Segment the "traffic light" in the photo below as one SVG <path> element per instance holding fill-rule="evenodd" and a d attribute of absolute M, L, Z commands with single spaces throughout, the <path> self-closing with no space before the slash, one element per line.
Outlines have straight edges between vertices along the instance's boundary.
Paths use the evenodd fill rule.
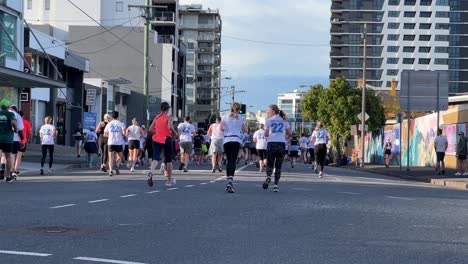
<path fill-rule="evenodd" d="M 246 104 L 241 104 L 241 108 L 240 109 L 239 114 L 246 114 Z"/>

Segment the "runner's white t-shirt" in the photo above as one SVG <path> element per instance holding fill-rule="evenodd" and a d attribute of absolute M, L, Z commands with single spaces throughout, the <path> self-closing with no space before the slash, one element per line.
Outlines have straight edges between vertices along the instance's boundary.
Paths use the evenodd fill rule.
<path fill-rule="evenodd" d="M 42 134 L 41 144 L 44 145 L 54 145 L 55 133 L 55 128 L 53 125 L 49 124 L 44 124 L 40 129 L 40 134 Z"/>
<path fill-rule="evenodd" d="M 244 117 L 238 114 L 238 118 L 232 117 L 230 115 L 226 115 L 222 120 L 222 123 L 224 127 L 224 143 L 231 142 L 235 142 L 242 143 L 242 132 L 241 134 L 242 127 L 244 123 Z"/>
<path fill-rule="evenodd" d="M 124 136 L 125 126 L 121 121 L 117 120 L 112 120 L 114 121 L 109 122 L 106 127 L 104 131 L 109 133 L 108 134 L 108 144 L 109 146 L 114 145 L 124 145 Z"/>
<path fill-rule="evenodd" d="M 212 126 L 211 134 L 212 132 L 211 139 L 214 140 L 218 139 L 222 139 L 224 138 L 224 134 L 220 129 L 220 124 L 215 123 Z"/>
<path fill-rule="evenodd" d="M 91 131 L 87 133 L 86 136 L 86 142 L 96 142 L 98 138 L 97 134 L 95 132 L 91 132 Z"/>
<path fill-rule="evenodd" d="M 329 134 L 329 132 L 325 129 L 322 128 L 318 130 L 313 131 L 312 137 L 315 137 L 315 145 L 322 144 L 326 144 L 328 140 Z"/>
<path fill-rule="evenodd" d="M 140 140 L 140 135 L 141 127 L 136 125 L 132 125 L 127 129 L 129 133 L 128 134 L 128 140 Z"/>
<path fill-rule="evenodd" d="M 261 129 L 259 129 L 254 133 L 253 138 L 256 139 L 256 149 L 260 149 L 262 150 L 267 149 L 267 139 L 265 136 L 265 130 Z"/>
<path fill-rule="evenodd" d="M 186 123 L 185 122 L 178 125 L 178 130 L 180 131 L 180 135 L 179 140 L 180 138 L 180 143 L 187 142 L 192 142 L 192 136 L 195 131 L 196 133 L 195 127 L 192 125 L 194 124 Z"/>
<path fill-rule="evenodd" d="M 446 136 L 442 135 L 438 136 L 437 136 L 434 142 L 435 146 L 436 152 L 444 152 L 446 151 L 446 147 L 448 143 Z"/>
<path fill-rule="evenodd" d="M 20 114 L 19 114 L 13 110 L 8 110 L 11 112 L 15 114 L 15 119 L 16 117 L 18 131 L 23 130 L 24 130 L 24 125 L 23 120 Z M 18 133 L 14 133 L 14 141 L 16 142 L 20 141 L 20 138 Z M 23 136 L 26 138 L 26 135 Z"/>
<path fill-rule="evenodd" d="M 268 142 L 281 142 L 286 143 L 286 130 L 290 129 L 290 125 L 288 121 L 286 121 L 281 117 L 278 115 L 276 115 L 272 117 L 267 119 L 265 123 L 265 130 L 269 130 Z"/>
<path fill-rule="evenodd" d="M 309 141 L 307 137 L 301 137 L 299 141 L 300 143 L 300 147 L 303 148 L 307 148 Z"/>

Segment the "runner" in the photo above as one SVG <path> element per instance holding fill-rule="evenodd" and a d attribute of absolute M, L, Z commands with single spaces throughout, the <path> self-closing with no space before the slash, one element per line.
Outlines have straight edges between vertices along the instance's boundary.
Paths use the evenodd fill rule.
<path fill-rule="evenodd" d="M 80 158 L 81 154 L 83 139 L 83 128 L 80 122 L 78 122 L 76 128 L 75 126 L 73 137 L 74 137 L 76 153 L 77 154 L 77 158 Z"/>
<path fill-rule="evenodd" d="M 250 147 L 249 145 L 250 151 L 250 159 L 252 166 L 257 166 L 255 167 L 260 168 L 258 158 L 258 154 L 256 150 L 256 146 L 257 144 L 253 139 L 254 132 L 249 135 L 251 139 Z"/>
<path fill-rule="evenodd" d="M 127 128 L 126 131 L 126 135 L 128 139 L 129 157 L 129 161 L 131 167 L 129 171 L 134 172 L 135 170 L 135 165 L 137 161 L 140 148 L 140 139 L 144 136 L 143 131 L 139 125 L 135 117 L 132 121 L 132 125 Z"/>
<path fill-rule="evenodd" d="M 27 149 L 27 144 L 31 142 L 33 137 L 32 127 L 29 121 L 24 118 L 24 114 L 21 110 L 19 113 L 23 120 L 24 127 L 23 132 L 24 137 L 23 140 L 20 140 L 20 147 L 19 151 L 21 152 L 20 155 L 17 155 L 13 169 L 16 173 L 18 175 L 20 175 L 20 167 L 22 160 L 23 156 Z"/>
<path fill-rule="evenodd" d="M 246 165 L 248 164 L 251 158 L 250 146 L 251 144 L 252 139 L 250 133 L 250 129 L 248 128 L 247 132 L 244 133 L 242 138 L 243 142 L 242 149 L 244 154 L 245 164 Z"/>
<path fill-rule="evenodd" d="M 240 103 L 234 102 L 231 107 L 231 113 L 223 118 L 220 125 L 220 129 L 224 134 L 224 149 L 226 156 L 227 160 L 226 173 L 227 178 L 226 191 L 229 193 L 234 193 L 234 189 L 233 180 L 236 168 L 236 161 L 241 145 L 242 141 L 241 136 L 241 132 L 247 132 L 247 128 L 246 126 L 244 117 L 239 114 L 239 111 L 241 107 Z"/>
<path fill-rule="evenodd" d="M 52 117 L 48 116 L 46 117 L 45 118 L 45 123 L 39 130 L 42 148 L 42 153 L 41 164 L 40 175 L 44 175 L 44 164 L 46 159 L 47 153 L 48 151 L 49 155 L 49 166 L 48 173 L 52 173 L 53 157 L 56 132 L 55 126 L 52 125 L 52 121 L 53 121 Z"/>
<path fill-rule="evenodd" d="M 196 133 L 196 131 L 194 127 L 190 122 L 190 118 L 191 117 L 187 116 L 184 118 L 184 122 L 179 124 L 178 127 L 178 131 L 180 135 L 179 140 L 179 144 L 181 152 L 181 163 L 179 167 L 179 170 L 183 170 L 184 172 L 188 172 L 188 166 L 190 158 L 192 151 L 192 138 Z"/>
<path fill-rule="evenodd" d="M 164 152 L 164 163 L 166 164 L 167 178 L 166 186 L 170 187 L 176 184 L 176 180 L 172 176 L 173 167 L 172 160 L 173 153 L 172 132 L 177 136 L 178 134 L 175 130 L 173 124 L 173 117 L 168 115 L 169 110 L 171 106 L 166 102 L 161 103 L 161 113 L 155 117 L 149 129 L 150 132 L 154 133 L 152 138 L 153 142 L 153 159 L 151 165 L 150 171 L 148 174 L 148 178 L 147 182 L 150 187 L 154 185 L 152 177 L 156 168 L 158 164 L 161 159 L 161 153 Z"/>
<path fill-rule="evenodd" d="M 24 125 L 23 120 L 16 107 L 17 106 L 9 106 L 9 111 L 15 115 L 15 120 L 16 118 L 17 124 L 18 132 L 14 133 L 14 138 L 12 154 L 12 169 L 11 173 L 14 178 L 18 177 L 17 171 L 20 169 L 16 167 L 16 161 L 18 157 L 23 155 L 19 152 L 22 147 L 20 141 L 24 140 L 24 135 L 23 131 L 24 129 Z"/>
<path fill-rule="evenodd" d="M 312 164 L 311 168 L 314 169 L 315 167 L 315 152 L 314 154 L 315 143 L 312 139 L 312 136 L 310 136 L 309 139 L 308 147 L 309 155 L 309 164 Z"/>
<path fill-rule="evenodd" d="M 86 151 L 87 155 L 87 161 L 90 169 L 91 168 L 93 167 L 93 154 L 94 154 L 98 155 L 99 151 L 97 142 L 98 138 L 97 134 L 95 133 L 95 129 L 94 127 L 90 127 L 88 132 L 85 137 L 84 144 L 84 150 Z"/>
<path fill-rule="evenodd" d="M 123 150 L 125 130 L 125 126 L 122 122 L 118 120 L 119 116 L 119 112 L 113 110 L 112 115 L 112 121 L 108 123 L 104 130 L 104 136 L 108 137 L 108 141 L 107 146 L 108 144 L 109 162 L 109 176 L 113 177 L 113 170 L 114 156 L 115 158 L 115 170 L 117 175 L 121 174 L 119 169 L 123 156 Z"/>
<path fill-rule="evenodd" d="M 260 129 L 255 132 L 253 137 L 253 141 L 256 142 L 256 151 L 259 157 L 259 170 L 260 172 L 264 172 L 267 159 L 267 139 L 265 136 L 264 124 L 260 124 Z"/>
<path fill-rule="evenodd" d="M 296 161 L 298 157 L 299 145 L 298 147 L 299 141 L 295 133 L 293 131 L 292 137 L 289 142 L 289 155 L 291 164 L 291 168 L 294 168 Z"/>
<path fill-rule="evenodd" d="M 327 143 L 330 138 L 330 136 L 328 131 L 322 127 L 324 125 L 320 122 L 318 122 L 316 128 L 311 137 L 311 141 L 313 141 L 315 146 L 314 147 L 314 154 L 316 158 L 315 170 L 316 174 L 319 169 L 319 178 L 323 178 L 323 172 L 325 161 L 325 160 L 327 153 Z"/>
<path fill-rule="evenodd" d="M 204 145 L 202 145 L 202 158 L 204 164 L 207 161 L 206 158 L 208 154 L 210 148 L 211 142 L 211 136 L 204 132 L 204 136 L 203 134 L 204 140 Z"/>
<path fill-rule="evenodd" d="M 212 173 L 215 173 L 217 168 L 219 172 L 222 172 L 222 159 L 224 150 L 223 148 L 224 138 L 224 134 L 220 129 L 221 118 L 217 116 L 216 121 L 216 123 L 213 123 L 209 128 L 207 132 L 207 133 L 211 138 L 211 142 L 209 151 L 209 155 L 211 155 L 212 159 Z"/>
<path fill-rule="evenodd" d="M 277 105 L 271 104 L 267 111 L 268 118 L 265 125 L 265 136 L 268 137 L 267 144 L 267 177 L 263 185 L 263 189 L 268 189 L 269 184 L 271 181 L 271 176 L 273 173 L 273 167 L 275 170 L 275 177 L 273 189 L 274 193 L 279 191 L 278 186 L 281 175 L 281 170 L 284 157 L 284 153 L 286 148 L 286 136 L 292 134 L 289 123 L 287 117 L 283 111 L 279 109 Z"/>
<path fill-rule="evenodd" d="M 6 171 L 6 182 L 10 182 L 15 179 L 11 174 L 12 170 L 12 162 L 11 153 L 13 149 L 14 133 L 18 132 L 17 122 L 14 114 L 8 111 L 8 107 L 10 106 L 11 102 L 5 98 L 0 101 L 0 109 L 1 107 L 0 116 L 0 152 L 4 154 L 5 158 L 5 170 L 1 169 L 3 173 L 0 173 L 0 180 L 4 180 Z"/>
<path fill-rule="evenodd" d="M 202 146 L 204 143 L 204 139 L 202 134 L 203 132 L 204 131 L 200 129 L 196 132 L 198 133 L 193 137 L 193 143 L 194 157 L 194 161 L 198 163 L 198 165 L 201 165 L 202 159 Z"/>
<path fill-rule="evenodd" d="M 302 132 L 301 137 L 299 140 L 300 144 L 301 160 L 303 163 L 304 164 L 308 163 L 307 155 L 308 151 L 308 146 L 309 140 L 305 135 L 305 133 L 303 133 Z"/>
<path fill-rule="evenodd" d="M 110 122 L 110 118 L 111 118 L 109 114 L 105 114 L 102 121 L 97 125 L 96 132 L 98 133 L 99 137 L 99 143 L 98 141 L 101 157 L 101 172 L 107 172 L 106 167 L 106 165 L 108 161 L 108 144 L 107 146 L 108 138 L 104 134 L 105 129 L 109 122 Z"/>

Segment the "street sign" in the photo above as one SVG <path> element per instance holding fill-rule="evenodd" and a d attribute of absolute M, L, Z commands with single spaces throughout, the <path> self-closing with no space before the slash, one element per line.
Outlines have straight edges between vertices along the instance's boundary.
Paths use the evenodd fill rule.
<path fill-rule="evenodd" d="M 86 105 L 90 106 L 94 106 L 96 103 L 96 89 L 89 88 L 85 91 L 87 92 L 86 101 Z"/>
<path fill-rule="evenodd" d="M 366 122 L 369 118 L 369 116 L 366 112 L 365 114 L 365 120 Z M 360 113 L 357 117 L 358 119 L 362 121 L 362 117 L 361 119 L 362 113 Z"/>
<path fill-rule="evenodd" d="M 400 107 L 402 111 L 439 111 L 448 109 L 448 96 L 449 76 L 448 71 L 425 71 L 403 70 L 401 74 L 400 91 Z"/>

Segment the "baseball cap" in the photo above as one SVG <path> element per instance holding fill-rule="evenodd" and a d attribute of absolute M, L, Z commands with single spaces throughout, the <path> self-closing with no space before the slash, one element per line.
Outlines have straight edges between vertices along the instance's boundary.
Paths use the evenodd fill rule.
<path fill-rule="evenodd" d="M 11 105 L 11 101 L 10 101 L 7 99 L 2 99 L 0 102 L 0 106 L 3 107 L 9 107 Z"/>

